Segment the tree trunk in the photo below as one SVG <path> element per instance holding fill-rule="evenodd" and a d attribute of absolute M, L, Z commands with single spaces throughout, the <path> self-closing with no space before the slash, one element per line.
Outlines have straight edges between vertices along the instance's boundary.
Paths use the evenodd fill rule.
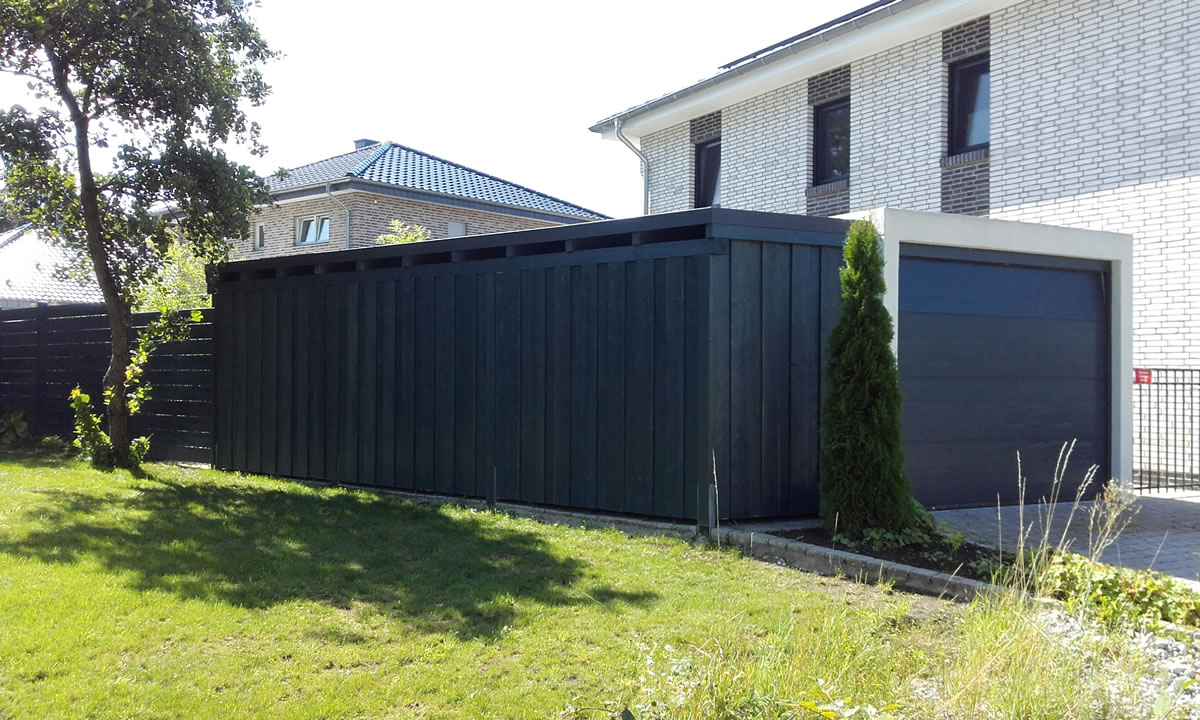
<path fill-rule="evenodd" d="M 137 464 L 130 452 L 131 441 L 130 416 L 127 400 L 127 371 L 131 356 L 130 337 L 132 333 L 132 317 L 131 310 L 121 293 L 109 264 L 108 249 L 103 240 L 99 193 L 90 161 L 89 118 L 69 84 L 69 68 L 48 44 L 45 49 L 53 71 L 56 88 L 60 97 L 68 108 L 74 129 L 80 185 L 80 204 L 84 220 L 87 248 L 106 309 L 111 335 L 111 359 L 103 380 L 107 404 L 108 429 L 113 451 L 113 463 L 123 467 L 132 467 Z"/>

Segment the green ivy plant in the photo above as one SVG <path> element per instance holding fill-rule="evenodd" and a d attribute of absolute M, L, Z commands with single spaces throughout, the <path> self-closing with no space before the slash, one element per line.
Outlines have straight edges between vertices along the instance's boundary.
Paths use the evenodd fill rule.
<path fill-rule="evenodd" d="M 102 428 L 100 418 L 92 412 L 91 397 L 76 386 L 70 393 L 70 403 L 75 415 L 75 435 L 74 444 L 93 465 L 104 467 L 112 467 L 115 463 L 115 451 L 110 437 Z M 149 449 L 149 439 L 143 436 L 131 440 L 129 452 L 136 463 L 141 463 Z"/>

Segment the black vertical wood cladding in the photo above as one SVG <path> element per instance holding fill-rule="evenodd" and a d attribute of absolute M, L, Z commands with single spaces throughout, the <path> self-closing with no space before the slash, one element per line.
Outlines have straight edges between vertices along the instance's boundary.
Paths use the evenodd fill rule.
<path fill-rule="evenodd" d="M 823 339 L 837 316 L 838 235 L 791 232 L 781 241 L 709 239 L 431 265 L 397 265 L 359 271 L 221 281 L 218 306 L 230 325 L 218 333 L 218 345 L 245 350 L 224 356 L 219 385 L 220 401 L 235 410 L 218 427 L 218 462 L 223 466 L 341 482 L 678 519 L 709 518 L 709 487 L 715 470 L 722 519 L 808 515 L 816 511 L 817 436 Z M 290 400 L 268 397 L 272 382 L 277 393 L 293 392 Z M 293 358 L 286 373 L 277 366 Z"/>

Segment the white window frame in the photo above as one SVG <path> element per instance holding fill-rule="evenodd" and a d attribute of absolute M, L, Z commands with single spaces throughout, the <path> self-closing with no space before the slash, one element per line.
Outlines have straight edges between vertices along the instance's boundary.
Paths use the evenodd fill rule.
<path fill-rule="evenodd" d="M 295 235 L 295 246 L 322 244 L 329 242 L 331 231 L 331 217 L 327 215 L 318 215 L 298 216 L 295 220 L 295 225 L 294 229 Z M 304 241 L 302 238 L 302 229 L 306 221 L 311 221 L 318 229 L 319 234 L 320 221 L 325 221 L 327 229 L 326 237 L 323 241 L 318 233 L 317 239 L 312 241 Z"/>
<path fill-rule="evenodd" d="M 251 251 L 264 251 L 266 247 L 266 240 L 265 223 L 255 223 L 254 234 L 252 238 L 252 244 Z"/>

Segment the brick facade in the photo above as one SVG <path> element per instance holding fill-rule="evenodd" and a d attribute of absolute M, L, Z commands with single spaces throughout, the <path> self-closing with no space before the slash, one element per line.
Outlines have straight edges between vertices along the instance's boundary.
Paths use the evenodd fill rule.
<path fill-rule="evenodd" d="M 986 53 L 990 50 L 990 17 L 982 17 L 975 20 L 958 25 L 943 31 L 942 36 L 942 57 L 945 64 Z"/>
<path fill-rule="evenodd" d="M 692 144 L 697 144 L 717 139 L 721 137 L 721 112 L 715 112 L 690 121 L 690 140 Z"/>
<path fill-rule="evenodd" d="M 815 106 L 846 97 L 851 94 L 851 67 L 846 65 L 809 78 L 807 82 L 808 96 L 808 105 Z"/>
<path fill-rule="evenodd" d="M 974 215 L 987 215 L 990 205 L 990 163 L 987 149 L 969 151 L 954 157 L 943 157 L 941 175 L 941 212 Z M 942 58 L 946 65 L 990 52 L 990 17 L 983 17 L 942 31 Z"/>
<path fill-rule="evenodd" d="M 956 212 L 1128 233 L 1135 235 L 1134 358 L 1137 365 L 1200 366 L 1200 75 L 1189 70 L 1200 66 L 1200 3 L 1190 0 L 1103 0 L 1027 0 L 977 19 L 853 61 L 849 71 L 852 103 L 849 203 L 833 207 L 830 195 L 808 190 L 812 172 L 810 82 L 793 83 L 722 109 L 722 205 L 733 208 L 815 214 L 889 206 L 915 210 Z M 986 51 L 991 55 L 991 134 L 986 157 L 947 157 L 948 63 Z M 688 122 L 641 138 L 651 165 L 651 212 L 689 208 L 692 178 Z"/>
<path fill-rule="evenodd" d="M 1200 367 L 1200 76 L 1192 70 L 1200 66 L 1200 4 L 1190 0 L 1160 0 L 1150 3 L 1133 0 L 1060 0 L 1056 2 L 1026 2 L 992 14 L 991 65 L 992 73 L 991 216 L 1134 234 L 1134 360 L 1137 365 Z"/>
<path fill-rule="evenodd" d="M 374 245 L 378 236 L 387 232 L 393 219 L 427 228 L 432 239 L 447 237 L 449 222 L 465 222 L 467 234 L 473 235 L 554 226 L 552 222 L 359 191 L 334 194 L 336 198 L 350 210 L 350 247 L 366 247 Z M 239 258 L 332 251 L 346 248 L 346 212 L 326 194 L 309 199 L 285 202 L 260 209 L 251 222 L 252 238 L 237 242 L 235 255 Z M 298 218 L 320 216 L 330 218 L 329 242 L 307 245 L 295 244 Z M 262 250 L 252 249 L 253 235 L 259 222 L 266 227 L 266 247 Z"/>
<path fill-rule="evenodd" d="M 851 95 L 851 67 L 846 65 L 809 78 L 807 82 L 807 92 L 809 123 L 809 137 L 806 143 L 810 157 L 814 151 L 812 133 L 814 108 L 825 103 L 846 98 Z M 806 213 L 810 215 L 830 216 L 848 212 L 850 204 L 850 179 L 843 179 L 820 186 L 811 186 L 806 189 Z M 853 115 L 853 104 L 849 112 Z"/>
<path fill-rule="evenodd" d="M 986 216 L 989 210 L 990 186 L 990 168 L 987 149 L 969 151 L 953 157 L 943 158 L 941 176 L 941 212 L 955 214 Z"/>

